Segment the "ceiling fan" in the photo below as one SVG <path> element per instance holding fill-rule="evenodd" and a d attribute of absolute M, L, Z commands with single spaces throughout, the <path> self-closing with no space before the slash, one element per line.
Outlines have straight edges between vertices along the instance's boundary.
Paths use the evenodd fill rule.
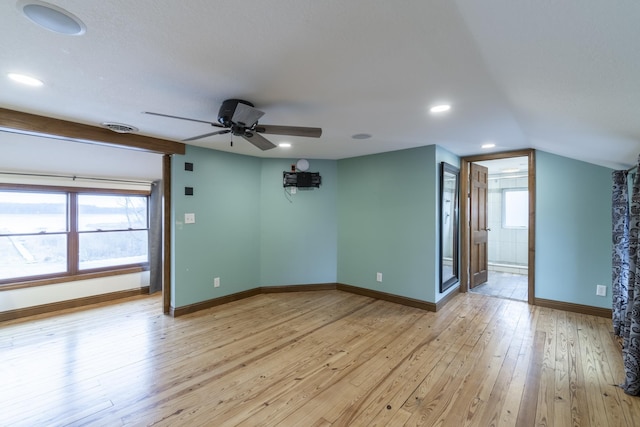
<path fill-rule="evenodd" d="M 256 109 L 252 103 L 238 99 L 228 99 L 223 102 L 219 110 L 218 115 L 217 122 L 211 122 L 207 121 L 151 112 L 143 112 L 145 114 L 204 123 L 224 129 L 189 138 L 182 140 L 186 142 L 211 136 L 230 133 L 233 135 L 242 137 L 261 150 L 267 150 L 277 147 L 272 143 L 261 135 L 261 133 L 319 138 L 322 133 L 322 129 L 313 127 L 303 127 L 259 124 L 258 121 L 264 114 L 264 112 Z"/>

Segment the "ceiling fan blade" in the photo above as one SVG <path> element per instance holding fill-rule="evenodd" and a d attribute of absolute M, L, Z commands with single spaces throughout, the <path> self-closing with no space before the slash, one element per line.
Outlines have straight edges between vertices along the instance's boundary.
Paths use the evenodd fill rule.
<path fill-rule="evenodd" d="M 189 138 L 183 140 L 181 141 L 186 142 L 204 138 L 215 135 L 225 134 L 231 132 L 231 130 L 230 129 L 226 129 L 224 130 L 218 131 L 205 134 Z"/>
<path fill-rule="evenodd" d="M 246 132 L 242 137 L 258 148 L 264 151 L 277 147 L 275 145 L 262 136 L 257 133 L 250 132 Z"/>
<path fill-rule="evenodd" d="M 255 131 L 262 133 L 269 134 L 296 136 L 319 138 L 322 133 L 322 128 L 310 127 L 282 126 L 278 125 L 268 125 L 260 124 L 256 126 Z"/>
<path fill-rule="evenodd" d="M 177 116 L 159 113 L 151 112 L 144 111 L 143 114 L 153 115 L 163 117 L 173 118 L 176 119 L 185 120 L 209 124 L 216 127 L 225 127 L 219 123 L 207 121 Z"/>
<path fill-rule="evenodd" d="M 232 118 L 232 122 L 237 124 L 241 124 L 245 127 L 249 127 L 253 126 L 264 113 L 263 112 L 245 104 L 238 103 L 235 110 Z"/>

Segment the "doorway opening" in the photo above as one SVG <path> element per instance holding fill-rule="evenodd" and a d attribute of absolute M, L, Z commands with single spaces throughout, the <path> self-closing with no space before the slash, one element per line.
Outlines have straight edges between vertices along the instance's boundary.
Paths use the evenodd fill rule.
<path fill-rule="evenodd" d="M 461 197 L 461 292 L 469 291 L 504 298 L 525 301 L 534 305 L 535 219 L 535 167 L 534 150 L 521 150 L 512 152 L 462 158 L 461 191 L 468 197 Z"/>

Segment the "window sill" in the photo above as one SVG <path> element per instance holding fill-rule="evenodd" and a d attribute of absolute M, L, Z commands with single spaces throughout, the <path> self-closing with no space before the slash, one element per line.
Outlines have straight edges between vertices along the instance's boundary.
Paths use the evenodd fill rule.
<path fill-rule="evenodd" d="M 147 267 L 137 266 L 126 268 L 79 274 L 71 276 L 65 276 L 50 278 L 10 283 L 0 285 L 0 292 L 4 291 L 27 288 L 63 283 L 99 278 L 120 275 L 143 272 L 149 269 Z"/>

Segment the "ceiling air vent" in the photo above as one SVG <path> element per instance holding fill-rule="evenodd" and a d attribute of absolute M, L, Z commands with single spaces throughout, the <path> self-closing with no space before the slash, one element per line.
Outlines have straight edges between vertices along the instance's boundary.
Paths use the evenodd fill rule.
<path fill-rule="evenodd" d="M 139 129 L 135 127 L 129 125 L 118 123 L 109 122 L 105 122 L 101 125 L 117 133 L 133 133 L 138 132 Z"/>

